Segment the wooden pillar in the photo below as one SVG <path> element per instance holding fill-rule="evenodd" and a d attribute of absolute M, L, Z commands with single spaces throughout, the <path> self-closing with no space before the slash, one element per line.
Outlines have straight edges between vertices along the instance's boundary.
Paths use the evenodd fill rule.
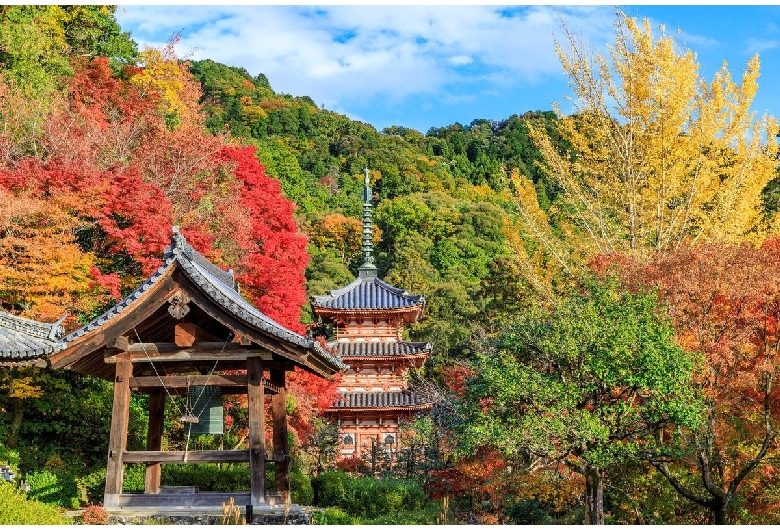
<path fill-rule="evenodd" d="M 276 491 L 282 493 L 285 503 L 289 503 L 290 499 L 289 466 L 289 453 L 287 423 L 286 392 L 286 388 L 285 373 L 284 369 L 275 369 L 270 372 L 272 382 L 278 385 L 280 389 L 278 394 L 274 395 L 272 399 L 273 434 L 273 451 L 285 454 L 284 462 L 276 461 L 275 466 Z"/>
<path fill-rule="evenodd" d="M 166 397 L 164 388 L 155 388 L 150 395 L 147 447 L 147 451 L 158 451 L 162 450 L 162 440 L 164 424 L 165 400 Z M 155 494 L 159 493 L 161 474 L 161 465 L 158 461 L 153 463 L 147 463 L 146 468 L 144 493 L 151 494 Z"/>
<path fill-rule="evenodd" d="M 355 439 L 354 443 L 355 449 L 354 448 L 353 458 L 361 458 L 360 452 L 359 437 L 359 416 L 355 415 Z"/>
<path fill-rule="evenodd" d="M 251 357 L 247 359 L 248 395 L 249 448 L 250 490 L 250 502 L 252 506 L 266 504 L 265 493 L 265 430 L 264 387 L 262 383 L 263 373 L 263 364 L 260 357 Z"/>
<path fill-rule="evenodd" d="M 129 422 L 130 380 L 132 373 L 132 364 L 126 352 L 117 355 L 110 434 L 104 502 L 105 507 L 116 507 L 118 502 L 117 495 L 122 494 L 123 480 L 123 454 L 126 448 Z"/>

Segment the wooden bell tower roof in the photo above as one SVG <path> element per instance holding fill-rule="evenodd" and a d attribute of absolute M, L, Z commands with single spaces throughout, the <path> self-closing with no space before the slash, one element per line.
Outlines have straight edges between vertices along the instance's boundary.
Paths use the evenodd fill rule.
<path fill-rule="evenodd" d="M 154 355 L 155 362 L 169 363 L 171 369 L 206 370 L 218 360 L 220 370 L 245 368 L 248 357 L 260 354 L 264 360 L 284 364 L 288 369 L 297 366 L 320 376 L 330 376 L 344 368 L 342 362 L 315 342 L 286 328 L 261 312 L 240 295 L 232 271 L 224 271 L 193 249 L 175 226 L 172 240 L 163 257 L 164 262 L 146 281 L 116 305 L 86 325 L 62 338 L 64 349 L 49 356 L 53 368 L 65 367 L 90 375 L 110 380 L 115 376 L 111 356 L 120 349 L 138 357 Z M 143 376 L 143 362 L 134 371 Z"/>

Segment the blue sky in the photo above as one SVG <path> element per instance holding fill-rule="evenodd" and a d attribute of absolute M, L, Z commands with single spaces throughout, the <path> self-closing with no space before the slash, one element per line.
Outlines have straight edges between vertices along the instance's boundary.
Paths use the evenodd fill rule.
<path fill-rule="evenodd" d="M 570 93 L 554 50 L 553 35 L 560 35 L 559 14 L 573 32 L 601 51 L 614 37 L 615 8 L 611 6 L 488 6 L 482 5 L 426 6 L 407 5 L 373 6 L 339 5 L 333 6 L 287 5 L 192 6 L 120 5 L 116 17 L 123 29 L 130 32 L 140 46 L 161 46 L 173 32 L 181 31 L 178 55 L 198 59 L 207 58 L 230 65 L 243 67 L 251 74 L 265 73 L 276 92 L 311 97 L 319 105 L 382 129 L 395 124 L 422 131 L 459 122 L 465 125 L 478 117 L 499 120 L 530 110 L 550 110 L 554 101 L 563 104 Z M 734 79 L 738 81 L 750 56 L 759 53 L 762 73 L 753 109 L 780 117 L 780 6 L 639 5 L 621 7 L 629 15 L 650 19 L 654 26 L 664 25 L 668 34 L 678 34 L 682 44 L 698 54 L 702 76 L 709 81 L 725 59 Z"/>

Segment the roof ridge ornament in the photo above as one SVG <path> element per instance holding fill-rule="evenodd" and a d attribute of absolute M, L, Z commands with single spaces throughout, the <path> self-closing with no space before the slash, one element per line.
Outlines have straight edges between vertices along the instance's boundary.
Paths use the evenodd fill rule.
<path fill-rule="evenodd" d="M 364 260 L 363 264 L 358 269 L 360 278 L 377 278 L 377 268 L 374 264 L 373 247 L 372 218 L 372 191 L 369 180 L 369 169 L 365 167 L 365 174 L 363 194 L 363 242 L 362 246 L 363 250 Z"/>

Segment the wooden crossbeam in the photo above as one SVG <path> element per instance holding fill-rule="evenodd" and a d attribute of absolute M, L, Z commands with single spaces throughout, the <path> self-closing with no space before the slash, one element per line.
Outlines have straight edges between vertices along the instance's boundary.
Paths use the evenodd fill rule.
<path fill-rule="evenodd" d="M 122 463 L 126 464 L 135 463 L 160 463 L 173 464 L 196 463 L 218 463 L 241 462 L 249 462 L 249 450 L 205 450 L 203 451 L 187 451 L 185 460 L 185 451 L 127 451 L 122 454 Z M 265 460 L 269 462 L 287 462 L 290 458 L 282 451 L 266 451 Z"/>
<path fill-rule="evenodd" d="M 265 349 L 257 346 L 249 347 L 234 343 L 210 342 L 201 342 L 189 347 L 178 346 L 174 343 L 133 343 L 126 346 L 126 351 L 132 363 L 157 362 L 200 361 L 233 360 L 245 360 L 251 357 L 259 357 L 264 360 L 272 360 L 273 353 Z M 116 355 L 108 355 L 103 359 L 107 363 L 116 363 Z"/>
<path fill-rule="evenodd" d="M 184 389 L 190 386 L 209 386 L 232 387 L 247 387 L 247 374 L 231 375 L 215 375 L 165 376 L 143 376 L 131 377 L 130 382 L 130 388 L 142 390 L 141 391 L 158 388 L 179 389 Z M 278 384 L 263 377 L 262 383 L 269 392 L 275 394 L 279 393 L 280 387 Z"/>
<path fill-rule="evenodd" d="M 196 375 L 162 376 L 158 378 L 157 376 L 144 376 L 132 377 L 130 383 L 131 388 L 152 388 L 164 386 L 168 388 L 185 388 L 189 386 L 247 386 L 247 377 L 245 374 L 237 375 L 215 375 Z"/>

